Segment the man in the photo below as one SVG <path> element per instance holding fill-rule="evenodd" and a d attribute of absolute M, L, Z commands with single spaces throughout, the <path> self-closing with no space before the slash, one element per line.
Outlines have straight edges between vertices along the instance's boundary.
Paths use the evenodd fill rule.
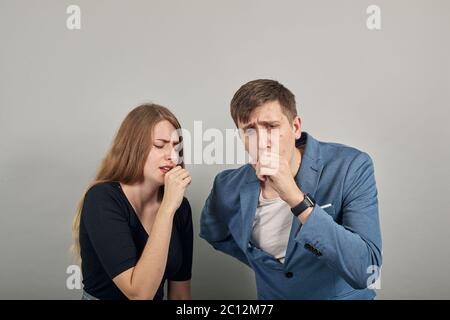
<path fill-rule="evenodd" d="M 377 278 L 381 264 L 381 238 L 378 213 L 377 191 L 372 161 L 367 154 L 345 145 L 321 142 L 301 130 L 301 120 L 297 115 L 295 96 L 279 82 L 271 80 L 254 80 L 242 86 L 236 93 L 231 102 L 231 114 L 240 132 L 246 149 L 255 161 L 237 169 L 224 171 L 216 176 L 213 187 L 202 211 L 200 236 L 206 240 L 215 248 L 240 260 L 254 270 L 259 299 L 373 299 L 376 293 L 368 287 Z"/>

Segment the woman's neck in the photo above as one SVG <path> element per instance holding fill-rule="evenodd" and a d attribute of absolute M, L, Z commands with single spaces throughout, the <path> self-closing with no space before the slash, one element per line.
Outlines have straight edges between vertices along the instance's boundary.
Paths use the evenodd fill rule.
<path fill-rule="evenodd" d="M 153 183 L 145 182 L 130 185 L 121 183 L 122 188 L 129 201 L 138 215 L 141 215 L 142 213 L 147 211 L 146 208 L 151 207 L 158 204 L 161 200 L 160 196 L 160 186 L 158 186 Z"/>

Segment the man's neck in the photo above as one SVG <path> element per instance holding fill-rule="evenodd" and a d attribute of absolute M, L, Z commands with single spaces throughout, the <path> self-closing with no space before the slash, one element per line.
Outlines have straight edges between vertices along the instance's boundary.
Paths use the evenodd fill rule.
<path fill-rule="evenodd" d="M 301 148 L 295 148 L 293 158 L 292 156 L 291 165 L 291 171 L 294 178 L 297 174 L 300 168 L 303 154 L 303 147 L 299 147 Z"/>

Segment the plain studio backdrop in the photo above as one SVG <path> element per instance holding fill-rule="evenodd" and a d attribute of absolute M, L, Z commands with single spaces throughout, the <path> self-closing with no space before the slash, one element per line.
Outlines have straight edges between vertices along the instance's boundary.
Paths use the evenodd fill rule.
<path fill-rule="evenodd" d="M 71 243 L 71 222 L 81 193 L 93 177 L 121 122 L 129 111 L 140 103 L 150 101 L 167 106 L 177 115 L 183 127 L 192 132 L 196 121 L 202 121 L 203 130 L 214 128 L 224 132 L 235 127 L 228 110 L 231 97 L 243 83 L 258 78 L 276 78 L 295 93 L 304 130 L 321 140 L 348 144 L 365 151 L 373 157 L 378 188 L 384 259 L 378 299 L 450 298 L 449 165 L 450 31 L 450 1 L 360 1 L 279 1 L 257 0 L 210 1 L 206 0 L 178 1 L 72 1 L 52 0 L 32 1 L 0 0 L 0 299 L 80 299 L 81 290 L 69 290 L 66 285 L 68 267 L 73 264 L 68 250 Z M 198 236 L 200 213 L 215 176 L 221 170 L 239 166 L 200 163 L 187 166 L 194 179 L 187 193 L 193 209 L 194 228 L 193 299 L 256 299 L 253 271 L 232 258 L 217 252 Z M 68 5 L 78 5 L 81 10 L 81 29 L 69 30 L 66 25 Z M 370 30 L 366 24 L 369 5 L 377 5 L 381 11 L 381 30 Z"/>

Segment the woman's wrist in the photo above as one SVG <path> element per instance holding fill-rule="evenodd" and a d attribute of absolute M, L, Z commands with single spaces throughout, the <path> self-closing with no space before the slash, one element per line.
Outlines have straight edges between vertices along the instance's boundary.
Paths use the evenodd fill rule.
<path fill-rule="evenodd" d="M 168 215 L 173 216 L 175 214 L 176 210 L 172 205 L 163 202 L 161 204 L 160 208 L 158 212 L 158 213 L 162 213 L 164 215 Z"/>

